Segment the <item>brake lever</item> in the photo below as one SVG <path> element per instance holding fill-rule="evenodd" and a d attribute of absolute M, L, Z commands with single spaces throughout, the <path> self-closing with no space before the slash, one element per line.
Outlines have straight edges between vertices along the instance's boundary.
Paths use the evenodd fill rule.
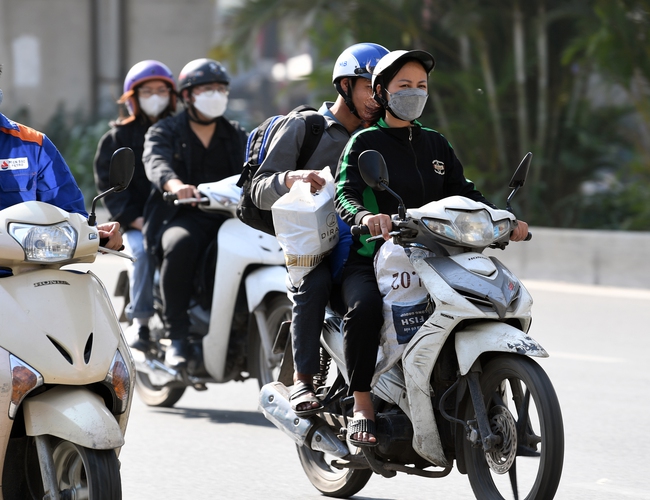
<path fill-rule="evenodd" d="M 366 242 L 371 242 L 381 240 L 383 240 L 383 234 L 378 235 L 367 238 Z M 400 236 L 401 235 L 401 231 L 397 230 L 395 231 L 390 231 L 389 234 L 390 237 Z"/>

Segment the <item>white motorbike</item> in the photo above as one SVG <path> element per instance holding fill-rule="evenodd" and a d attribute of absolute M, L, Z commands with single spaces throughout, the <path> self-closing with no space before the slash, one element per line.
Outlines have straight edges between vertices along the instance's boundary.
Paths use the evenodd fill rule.
<path fill-rule="evenodd" d="M 186 366 L 180 368 L 170 367 L 164 363 L 166 343 L 162 322 L 151 319 L 150 329 L 155 341 L 147 352 L 133 351 L 137 374 L 136 391 L 147 405 L 172 407 L 189 387 L 204 391 L 209 383 L 221 383 L 255 377 L 261 386 L 275 379 L 282 356 L 273 353 L 273 339 L 281 324 L 291 318 L 291 303 L 287 296 L 284 255 L 275 237 L 247 226 L 236 217 L 235 211 L 242 189 L 235 185 L 240 176 L 236 175 L 217 182 L 201 184 L 197 187 L 203 197 L 179 200 L 169 195 L 165 199 L 176 204 L 196 203 L 202 210 L 224 214 L 229 217 L 220 227 L 217 237 L 216 264 L 214 253 L 207 252 L 199 276 L 212 286 L 212 297 L 210 303 L 202 305 L 200 300 L 192 300 L 189 311 L 191 323 L 190 334 L 190 358 Z"/>
<path fill-rule="evenodd" d="M 0 470 L 1 484 L 0 499 L 11 500 L 122 499 L 118 454 L 123 445 L 133 392 L 133 363 L 108 293 L 101 281 L 93 273 L 62 269 L 64 265 L 94 262 L 98 251 L 114 253 L 100 247 L 100 240 L 94 220 L 94 207 L 97 200 L 111 192 L 119 192 L 127 187 L 133 173 L 133 152 L 125 147 L 115 153 L 111 162 L 110 181 L 112 188 L 94 199 L 90 219 L 38 201 L 24 202 L 0 211 Z"/>
<path fill-rule="evenodd" d="M 372 390 L 376 413 L 377 447 L 355 447 L 346 438 L 347 419 L 351 416 L 353 397 L 347 397 L 348 376 L 344 358 L 341 318 L 333 315 L 326 319 L 321 338 L 322 371 L 316 379 L 326 381 L 317 391 L 325 409 L 312 418 L 298 418 L 291 409 L 285 384 L 292 381 L 281 379 L 262 388 L 259 405 L 266 417 L 295 441 L 303 468 L 311 483 L 324 495 L 345 498 L 361 490 L 374 472 L 385 477 L 395 476 L 398 472 L 437 479 L 450 473 L 454 462 L 460 473 L 467 474 L 476 498 L 546 500 L 553 498 L 561 478 L 564 450 L 563 422 L 559 403 L 549 377 L 531 357 L 548 357 L 547 352 L 530 335 L 532 298 L 521 282 L 496 258 L 482 255 L 487 247 L 504 249 L 517 220 L 510 211 L 498 210 L 462 197 L 454 196 L 407 211 L 400 199 L 399 214 L 393 217 L 392 242 L 410 250 L 409 259 L 429 295 L 429 315 L 405 347 L 399 361 L 379 377 Z M 387 171 L 383 158 L 377 151 L 366 151 L 358 161 L 365 182 L 375 190 L 386 190 L 398 198 L 388 187 Z M 507 203 L 524 183 L 531 157 L 529 152 L 509 183 L 513 190 Z M 283 363 L 281 374 L 292 372 Z M 334 359 L 334 370 L 329 374 L 330 361 Z"/>

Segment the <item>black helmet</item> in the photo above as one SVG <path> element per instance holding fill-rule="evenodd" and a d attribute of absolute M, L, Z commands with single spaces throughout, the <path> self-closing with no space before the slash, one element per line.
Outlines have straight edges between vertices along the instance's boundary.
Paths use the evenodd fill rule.
<path fill-rule="evenodd" d="M 179 92 L 183 90 L 199 85 L 210 83 L 219 83 L 230 84 L 230 77 L 226 70 L 220 62 L 206 58 L 202 58 L 191 61 L 184 66 L 180 73 L 178 80 L 178 86 Z"/>

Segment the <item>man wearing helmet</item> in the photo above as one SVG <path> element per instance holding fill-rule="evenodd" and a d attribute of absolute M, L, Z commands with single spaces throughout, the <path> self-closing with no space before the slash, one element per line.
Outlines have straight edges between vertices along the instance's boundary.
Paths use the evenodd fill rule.
<path fill-rule="evenodd" d="M 0 112 L 0 210 L 27 201 L 40 201 L 54 205 L 66 211 L 87 216 L 83 195 L 65 161 L 55 146 L 47 136 L 40 132 L 13 121 Z M 97 225 L 103 247 L 118 250 L 123 246 L 118 221 Z M 0 104 L 2 101 L 3 94 L 0 88 Z M 0 63 L 0 75 L 3 67 Z"/>
<path fill-rule="evenodd" d="M 334 66 L 332 81 L 339 94 L 335 102 L 324 102 L 318 112 L 325 117 L 325 129 L 316 149 L 302 170 L 295 170 L 306 132 L 305 117 L 303 113 L 291 113 L 275 125 L 266 157 L 254 177 L 251 189 L 253 202 L 261 209 L 269 210 L 275 201 L 288 191 L 295 182 L 308 182 L 311 186 L 311 191 L 315 192 L 324 186 L 325 181 L 318 173 L 327 166 L 334 169 L 345 146 L 353 133 L 357 130 L 364 127 L 376 105 L 372 99 L 371 84 L 370 80 L 373 66 L 389 51 L 382 46 L 371 43 L 359 43 L 349 47 L 341 53 Z M 320 401 L 316 399 L 312 376 L 320 371 L 319 339 L 325 311 L 330 295 L 334 266 L 330 259 L 326 258 L 304 278 L 298 286 L 294 287 L 292 320 L 290 329 L 294 361 L 294 385 L 290 398 L 293 410 L 301 417 L 316 413 L 321 407 Z"/>
<path fill-rule="evenodd" d="M 128 112 L 125 117 L 121 108 L 119 118 L 111 124 L 111 129 L 100 139 L 94 161 L 95 182 L 99 193 L 109 188 L 109 167 L 112 154 L 121 147 L 130 147 L 135 153 L 135 168 L 133 178 L 127 189 L 104 199 L 104 203 L 112 219 L 119 222 L 124 231 L 123 237 L 127 253 L 136 257 L 136 261 L 128 266 L 130 301 L 125 310 L 126 316 L 134 323 L 127 333 L 130 347 L 144 351 L 149 345 L 149 318 L 154 314 L 153 299 L 153 281 L 155 266 L 153 260 L 144 250 L 142 230 L 144 221 L 144 207 L 151 191 L 152 186 L 146 175 L 142 161 L 145 133 L 152 124 L 172 114 L 176 107 L 176 85 L 173 75 L 167 66 L 157 60 L 144 60 L 134 65 L 126 74 L 122 96 L 117 102 L 124 105 Z"/>
<path fill-rule="evenodd" d="M 186 109 L 177 115 L 160 121 L 149 128 L 145 140 L 143 160 L 147 176 L 156 188 L 149 199 L 145 211 L 145 243 L 148 250 L 160 260 L 160 284 L 163 306 L 163 319 L 167 337 L 172 341 L 166 352 L 165 362 L 174 367 L 187 362 L 187 337 L 189 333 L 190 322 L 187 310 L 193 290 L 193 279 L 197 264 L 209 245 L 215 238 L 225 216 L 206 213 L 191 205 L 176 206 L 163 201 L 162 193 L 171 192 L 181 199 L 198 197 L 197 184 L 212 182 L 240 173 L 243 165 L 247 133 L 236 123 L 223 117 L 227 104 L 230 78 L 224 67 L 215 60 L 201 58 L 190 62 L 181 70 L 178 80 L 180 97 Z"/>

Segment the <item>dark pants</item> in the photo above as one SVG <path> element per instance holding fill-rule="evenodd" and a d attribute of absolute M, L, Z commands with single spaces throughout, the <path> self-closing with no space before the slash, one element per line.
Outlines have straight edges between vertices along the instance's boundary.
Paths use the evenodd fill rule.
<path fill-rule="evenodd" d="M 320 336 L 325 314 L 325 309 L 329 300 L 332 283 L 329 261 L 327 258 L 306 275 L 297 290 L 293 295 L 293 302 L 291 332 L 294 362 L 296 371 L 303 374 L 317 374 L 320 369 Z"/>
<path fill-rule="evenodd" d="M 211 241 L 216 237 L 218 230 L 225 219 L 193 210 L 181 210 L 170 223 L 163 233 L 161 244 L 163 254 L 160 272 L 160 284 L 163 306 L 163 319 L 168 338 L 173 339 L 185 339 L 189 333 L 190 321 L 187 311 L 194 288 L 194 277 L 199 262 Z"/>
<path fill-rule="evenodd" d="M 364 392 L 370 391 L 370 385 L 375 368 L 380 337 L 380 331 L 383 324 L 383 302 L 376 279 L 372 259 L 351 254 L 344 268 L 341 288 L 343 300 L 347 307 L 347 311 L 344 317 L 344 342 L 345 360 L 350 381 L 350 394 L 355 391 Z"/>

